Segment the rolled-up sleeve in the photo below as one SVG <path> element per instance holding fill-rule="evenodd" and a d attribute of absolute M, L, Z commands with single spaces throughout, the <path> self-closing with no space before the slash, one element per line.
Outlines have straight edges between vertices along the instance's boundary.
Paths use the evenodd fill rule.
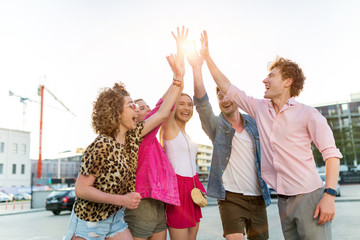
<path fill-rule="evenodd" d="M 254 98 L 246 95 L 246 93 L 235 86 L 231 85 L 228 90 L 225 96 L 226 97 L 232 100 L 236 103 L 238 107 L 247 113 L 253 118 L 255 119 L 256 117 L 256 106 L 259 99 Z"/>
<path fill-rule="evenodd" d="M 321 115 L 315 108 L 312 113 L 312 115 L 309 122 L 308 123 L 308 129 L 314 143 L 322 155 L 324 161 L 325 161 L 330 158 L 334 157 L 339 159 L 343 157 L 340 151 L 336 146 L 334 137 L 332 131 L 327 123 L 326 118 Z"/>

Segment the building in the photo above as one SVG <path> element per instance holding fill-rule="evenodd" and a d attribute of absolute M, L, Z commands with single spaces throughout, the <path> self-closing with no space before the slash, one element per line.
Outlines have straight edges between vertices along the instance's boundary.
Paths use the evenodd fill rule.
<path fill-rule="evenodd" d="M 349 166 L 358 166 L 360 158 L 360 93 L 356 94 L 351 94 L 351 101 L 337 103 L 320 106 L 315 106 L 319 111 L 327 120 L 329 125 L 333 132 L 337 147 L 338 147 L 343 155 L 343 159 L 341 159 L 341 164 Z M 314 155 L 315 159 L 319 166 L 324 165 L 321 155 L 318 150 L 314 148 Z"/>
<path fill-rule="evenodd" d="M 213 147 L 211 146 L 200 144 L 198 144 L 198 152 L 196 156 L 196 158 L 197 172 L 201 181 L 207 181 L 210 169 L 211 161 L 212 157 Z"/>
<path fill-rule="evenodd" d="M 25 131 L 8 129 L 4 128 L 0 128 L 0 187 L 29 187 L 30 185 L 31 174 L 30 155 L 30 132 Z"/>
<path fill-rule="evenodd" d="M 64 179 L 73 179 L 77 178 L 80 168 L 81 163 L 81 159 L 83 155 L 84 149 L 78 148 L 75 152 L 67 151 L 60 153 L 59 158 L 51 159 L 46 159 L 42 160 L 42 177 L 43 181 L 35 180 L 35 183 L 44 184 L 49 182 L 50 184 L 50 179 L 62 179 L 62 183 L 66 183 Z M 35 179 L 37 174 L 37 170 L 38 160 L 31 160 L 31 171 Z"/>

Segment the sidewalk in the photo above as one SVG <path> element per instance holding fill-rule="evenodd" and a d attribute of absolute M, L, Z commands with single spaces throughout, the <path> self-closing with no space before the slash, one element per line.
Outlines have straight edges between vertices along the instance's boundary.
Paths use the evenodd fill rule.
<path fill-rule="evenodd" d="M 0 217 L 2 216 L 14 214 L 30 213 L 33 212 L 45 211 L 45 208 L 41 208 L 31 209 L 30 206 L 30 201 L 24 201 L 23 203 L 23 207 L 21 207 L 21 202 L 15 202 L 15 210 L 14 207 L 14 203 L 12 202 L 8 203 L 7 208 L 7 210 L 5 204 L 6 203 L 1 203 L 0 206 Z M 341 196 L 335 198 L 335 202 L 353 202 L 360 201 L 360 184 L 347 184 L 345 185 L 341 185 Z M 208 206 L 217 206 L 217 200 L 213 198 L 207 197 L 208 202 Z M 272 197 L 271 202 L 273 204 L 277 204 L 277 199 Z M 206 188 L 206 184 L 204 184 L 205 189 Z"/>

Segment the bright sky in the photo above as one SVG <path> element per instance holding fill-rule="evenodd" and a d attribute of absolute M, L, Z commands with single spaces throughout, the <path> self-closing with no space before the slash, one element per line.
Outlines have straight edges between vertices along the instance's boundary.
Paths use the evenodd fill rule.
<path fill-rule="evenodd" d="M 60 152 L 88 146 L 96 137 L 91 128 L 92 103 L 101 87 L 110 87 L 117 81 L 123 81 L 133 98 L 144 98 L 152 108 L 172 82 L 172 73 L 165 58 L 168 54 L 176 52 L 176 45 L 170 31 L 176 31 L 176 27 L 184 25 L 190 28 L 189 39 L 195 39 L 200 46 L 200 34 L 203 29 L 208 31 L 210 52 L 217 65 L 233 83 L 254 97 L 263 98 L 264 88 L 262 81 L 267 75 L 267 63 L 275 59 L 277 55 L 292 59 L 302 67 L 307 78 L 304 90 L 297 100 L 310 105 L 348 100 L 351 93 L 360 92 L 360 83 L 358 75 L 360 50 L 360 1 L 339 1 L 335 0 L 313 1 L 293 1 L 279 0 L 275 1 L 185 0 L 180 1 L 92 0 L 0 0 L 0 77 L 1 81 L 0 96 L 1 111 L 0 128 L 23 129 L 23 105 L 15 96 L 9 97 L 9 89 L 18 95 L 40 101 L 36 91 L 40 82 L 61 100 L 76 116 L 70 114 L 46 91 L 43 130 L 43 158 L 58 157 Z M 40 107 L 38 103 L 27 102 L 24 128 L 31 133 L 31 158 L 38 159 Z M 196 143 L 211 144 L 206 135 L 202 132 L 198 116 L 195 112 L 186 130 Z M 204 79 L 215 113 L 219 113 L 215 92 L 215 85 L 205 64 L 203 69 Z M 187 63 L 184 91 L 193 96 L 192 71 Z"/>

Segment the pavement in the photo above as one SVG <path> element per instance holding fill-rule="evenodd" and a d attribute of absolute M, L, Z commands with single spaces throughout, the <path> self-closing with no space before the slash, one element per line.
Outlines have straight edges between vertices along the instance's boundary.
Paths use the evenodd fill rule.
<path fill-rule="evenodd" d="M 31 209 L 30 206 L 30 201 L 20 201 L 16 202 L 10 202 L 6 204 L 1 202 L 0 207 L 0 216 L 10 215 L 13 214 L 20 214 L 36 212 L 42 211 L 46 211 L 45 208 L 41 208 Z M 341 196 L 335 198 L 335 202 L 355 202 L 359 201 L 360 203 L 360 184 L 347 184 L 345 185 L 341 185 Z M 217 206 L 217 200 L 213 198 L 207 198 L 208 202 L 208 206 Z M 277 199 L 272 197 L 271 202 L 273 204 L 277 204 Z M 206 189 L 206 185 L 204 184 L 205 189 Z"/>

